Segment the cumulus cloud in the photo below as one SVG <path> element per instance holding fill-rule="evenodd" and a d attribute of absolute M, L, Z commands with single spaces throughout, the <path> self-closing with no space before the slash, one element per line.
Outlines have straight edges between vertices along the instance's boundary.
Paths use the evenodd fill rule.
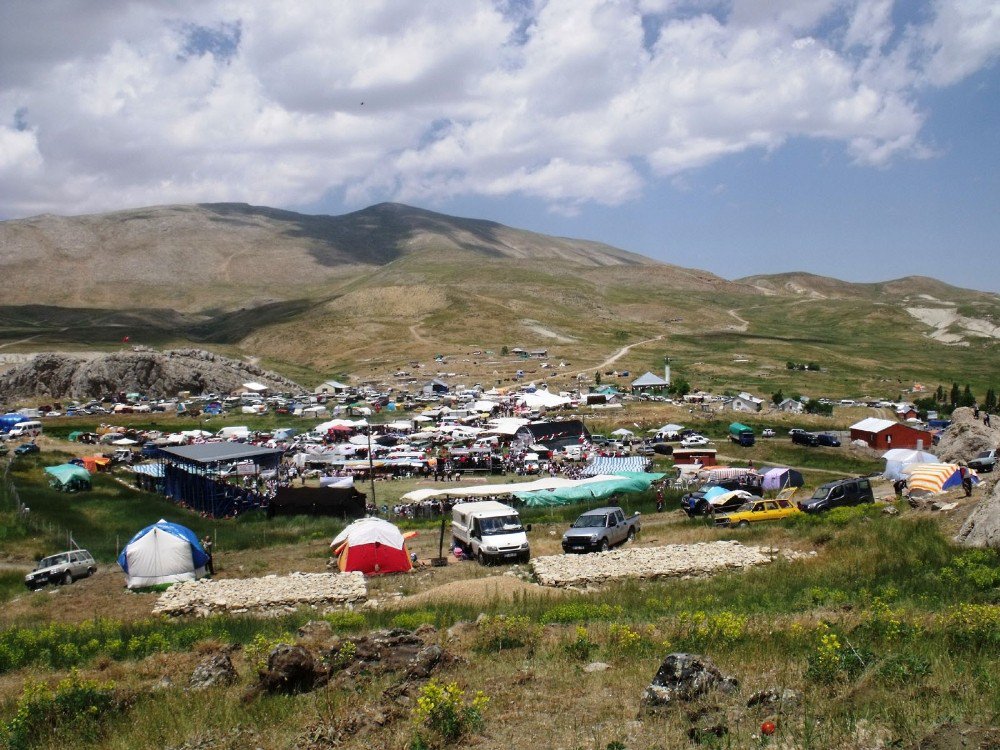
<path fill-rule="evenodd" d="M 758 0 L 544 0 L 488 4 L 454 0 L 423 4 L 392 0 L 346 3 L 306 0 L 282 5 L 248 0 L 114 0 L 85 7 L 69 0 L 5 4 L 0 10 L 0 213 L 7 217 L 47 211 L 70 213 L 154 203 L 235 200 L 286 206 L 308 204 L 332 193 L 358 204 L 373 200 L 431 201 L 462 195 L 524 195 L 571 214 L 587 204 L 618 205 L 640 196 L 648 180 L 673 179 L 735 153 L 776 150 L 792 138 L 812 138 L 839 143 L 848 159 L 871 166 L 929 153 L 921 141 L 923 90 L 954 84 L 994 61 L 1000 49 L 1000 9 L 990 0 L 930 0 L 906 21 L 895 18 L 893 0 L 804 0 L 792 4 Z"/>

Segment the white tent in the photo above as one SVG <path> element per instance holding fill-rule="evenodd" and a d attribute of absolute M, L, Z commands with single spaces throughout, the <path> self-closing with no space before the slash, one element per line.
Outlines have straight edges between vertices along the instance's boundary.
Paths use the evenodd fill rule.
<path fill-rule="evenodd" d="M 555 408 L 565 406 L 570 403 L 570 399 L 553 394 L 547 390 L 538 390 L 533 393 L 526 393 L 518 396 L 517 403 L 530 409 L 545 408 Z"/>
<path fill-rule="evenodd" d="M 609 433 L 612 435 L 625 437 L 623 436 L 633 436 L 634 434 L 633 432 L 625 428 L 620 428 Z"/>
<path fill-rule="evenodd" d="M 899 448 L 901 449 L 892 449 L 883 454 L 882 458 L 886 461 L 886 467 L 883 476 L 894 481 L 903 477 L 905 467 L 912 464 L 930 464 L 941 463 L 939 459 L 932 454 L 923 451 Z"/>
<path fill-rule="evenodd" d="M 118 562 L 127 576 L 127 588 L 138 588 L 166 583 L 194 580 L 205 575 L 208 557 L 194 533 L 185 527 L 162 520 L 138 532 L 128 543 L 119 556 Z"/>

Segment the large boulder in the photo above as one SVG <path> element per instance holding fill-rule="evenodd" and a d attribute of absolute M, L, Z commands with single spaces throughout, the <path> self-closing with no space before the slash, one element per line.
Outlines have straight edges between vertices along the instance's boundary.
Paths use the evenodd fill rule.
<path fill-rule="evenodd" d="M 975 417 L 973 409 L 966 407 L 959 407 L 954 410 L 951 424 L 944 432 L 937 447 L 937 454 L 942 461 L 952 463 L 970 460 L 980 453 L 997 447 L 1000 442 L 1000 429 L 984 425 L 981 420 Z"/>
<path fill-rule="evenodd" d="M 228 652 L 219 652 L 208 656 L 199 663 L 194 670 L 189 681 L 189 686 L 193 689 L 205 689 L 210 687 L 232 685 L 237 681 L 238 676 Z"/>
<path fill-rule="evenodd" d="M 992 492 L 984 495 L 974 508 L 956 536 L 955 541 L 963 545 L 973 547 L 987 547 L 1000 550 L 1000 481 L 992 486 Z"/>
<path fill-rule="evenodd" d="M 316 685 L 318 676 L 316 661 L 310 652 L 303 647 L 284 644 L 279 644 L 269 654 L 266 668 L 260 675 L 260 688 L 267 692 L 293 694 L 311 691 Z"/>
<path fill-rule="evenodd" d="M 739 686 L 735 678 L 723 674 L 708 657 L 685 653 L 672 653 L 665 658 L 644 695 L 644 701 L 651 706 L 663 706 L 679 701 L 691 700 L 718 688 L 730 693 Z"/>

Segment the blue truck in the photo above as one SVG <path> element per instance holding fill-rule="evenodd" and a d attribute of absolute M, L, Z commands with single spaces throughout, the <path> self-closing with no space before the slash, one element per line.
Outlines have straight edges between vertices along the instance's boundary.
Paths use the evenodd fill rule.
<path fill-rule="evenodd" d="M 754 445 L 755 441 L 755 434 L 751 428 L 738 422 L 734 422 L 729 427 L 729 439 L 734 442 L 744 447 L 749 447 Z"/>

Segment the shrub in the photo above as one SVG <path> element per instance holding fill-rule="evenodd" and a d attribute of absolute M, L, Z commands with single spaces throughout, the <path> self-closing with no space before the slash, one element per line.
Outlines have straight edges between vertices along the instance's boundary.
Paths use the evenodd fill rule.
<path fill-rule="evenodd" d="M 102 684 L 84 680 L 73 670 L 54 690 L 43 684 L 30 682 L 26 684 L 17 703 L 17 710 L 12 719 L 3 726 L 3 732 L 7 747 L 13 750 L 27 749 L 43 743 L 48 738 L 55 734 L 71 735 L 76 743 L 79 739 L 95 740 L 101 731 L 101 720 L 116 707 L 113 683 Z"/>
<path fill-rule="evenodd" d="M 635 629 L 625 624 L 613 624 L 609 627 L 607 649 L 610 655 L 616 657 L 625 657 L 650 653 L 658 648 L 669 651 L 669 644 L 663 642 L 657 643 L 655 630 L 649 625 L 644 632 Z"/>
<path fill-rule="evenodd" d="M 624 611 L 621 606 L 604 603 L 598 604 L 581 601 L 575 601 L 558 604 L 547 610 L 540 618 L 542 624 L 560 623 L 567 624 L 592 621 L 607 621 L 621 618 Z"/>
<path fill-rule="evenodd" d="M 957 604 L 938 618 L 938 624 L 953 642 L 976 647 L 994 647 L 1000 645 L 1000 605 L 994 604 Z"/>
<path fill-rule="evenodd" d="M 434 625 L 437 621 L 435 613 L 428 611 L 417 611 L 413 612 L 405 612 L 394 616 L 391 621 L 392 627 L 413 630 L 423 625 L 428 624 Z"/>
<path fill-rule="evenodd" d="M 334 631 L 345 632 L 352 632 L 360 630 L 366 626 L 366 621 L 364 615 L 358 612 L 344 610 L 342 611 L 334 611 L 324 616 L 325 620 L 330 623 Z"/>
<path fill-rule="evenodd" d="M 524 616 L 511 616 L 498 615 L 487 617 L 479 621 L 474 641 L 474 648 L 480 651 L 501 651 L 506 648 L 535 647 L 541 635 L 541 627 Z"/>
<path fill-rule="evenodd" d="M 972 549 L 955 556 L 949 565 L 940 570 L 940 578 L 947 586 L 964 590 L 987 591 L 1000 585 L 1000 559 L 995 552 L 984 549 Z"/>
<path fill-rule="evenodd" d="M 885 642 L 894 642 L 911 638 L 917 633 L 917 628 L 914 624 L 907 621 L 902 614 L 891 609 L 881 597 L 876 597 L 871 605 L 871 609 L 866 612 L 866 616 L 858 626 L 857 631 L 877 640 Z"/>
<path fill-rule="evenodd" d="M 588 632 L 586 628 L 578 625 L 575 632 L 577 638 L 564 644 L 564 651 L 572 658 L 582 661 L 588 661 L 592 654 L 597 648 L 597 644 L 590 640 Z"/>
<path fill-rule="evenodd" d="M 269 637 L 263 634 L 256 635 L 250 643 L 246 645 L 244 652 L 248 663 L 258 672 L 266 671 L 268 657 L 271 651 L 280 644 L 291 645 L 295 643 L 295 636 L 289 633 L 285 633 L 276 637 Z"/>
<path fill-rule="evenodd" d="M 831 683 L 842 678 L 855 678 L 874 659 L 870 653 L 860 651 L 844 638 L 832 632 L 824 625 L 817 629 L 817 641 L 808 658 L 807 677 L 816 682 L 823 683 Z"/>
<path fill-rule="evenodd" d="M 875 670 L 878 679 L 882 682 L 892 684 L 903 684 L 912 683 L 930 674 L 931 668 L 930 661 L 921 656 L 906 653 L 891 654 L 882 661 Z"/>
<path fill-rule="evenodd" d="M 433 679 L 420 690 L 412 716 L 416 731 L 411 747 L 422 748 L 439 742 L 445 744 L 455 741 L 464 735 L 481 729 L 483 725 L 483 713 L 490 699 L 482 692 L 477 692 L 470 702 L 466 700 L 465 691 L 458 687 L 457 683 L 442 684 Z"/>
<path fill-rule="evenodd" d="M 723 611 L 716 613 L 707 613 L 701 610 L 693 612 L 683 611 L 678 618 L 678 638 L 693 647 L 702 647 L 712 645 L 732 645 L 741 640 L 746 634 L 748 617 L 728 611 Z"/>

